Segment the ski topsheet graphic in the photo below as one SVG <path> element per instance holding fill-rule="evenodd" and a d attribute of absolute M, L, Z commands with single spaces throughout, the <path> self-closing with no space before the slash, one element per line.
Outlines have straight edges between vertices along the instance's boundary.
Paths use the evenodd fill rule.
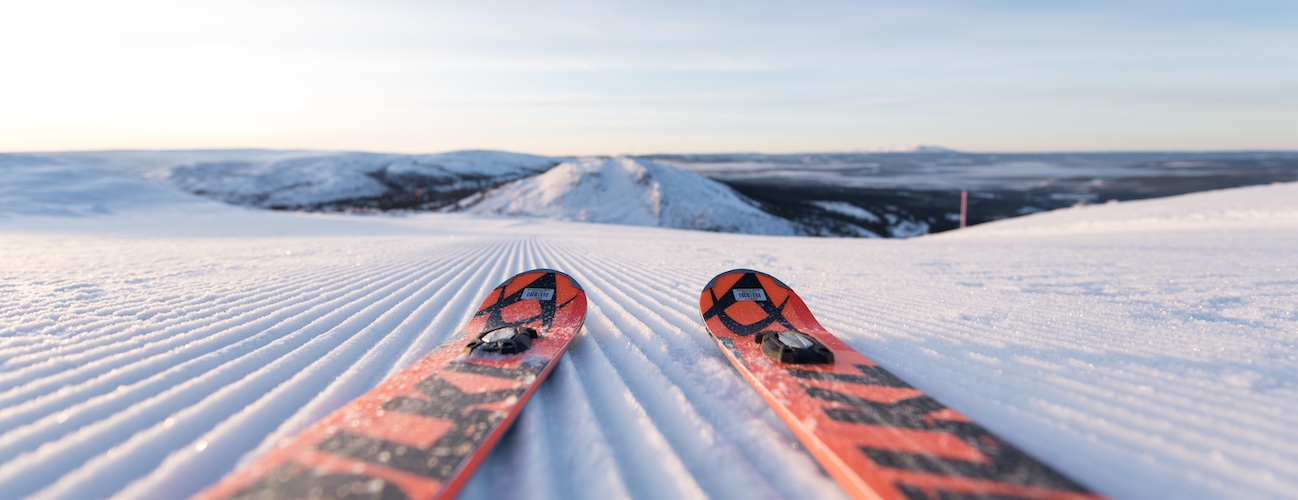
<path fill-rule="evenodd" d="M 742 269 L 722 273 L 710 281 L 700 296 L 700 311 L 707 328 L 726 355 L 827 470 L 853 497 L 891 499 L 1079 499 L 1100 497 L 911 386 L 845 344 L 821 326 L 804 303 L 789 287 L 767 274 Z"/>
<path fill-rule="evenodd" d="M 320 498 L 452 498 L 514 419 L 582 327 L 587 306 L 585 293 L 575 280 L 560 272 L 540 269 L 513 276 L 491 292 L 465 327 L 431 354 L 417 362 L 201 494 L 205 499 Z"/>

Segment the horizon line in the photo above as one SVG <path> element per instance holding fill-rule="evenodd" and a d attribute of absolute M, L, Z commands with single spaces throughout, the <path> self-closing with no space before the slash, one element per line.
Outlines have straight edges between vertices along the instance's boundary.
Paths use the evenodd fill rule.
<path fill-rule="evenodd" d="M 925 145 L 907 149 L 865 149 L 776 152 L 743 151 L 687 152 L 562 154 L 541 154 L 503 149 L 474 148 L 456 149 L 433 152 L 388 152 L 377 150 L 250 147 L 201 148 L 139 148 L 79 149 L 35 151 L 0 151 L 0 155 L 32 155 L 152 152 L 161 153 L 184 153 L 254 151 L 261 152 L 398 155 L 420 156 L 467 152 L 498 152 L 557 158 L 619 157 L 690 156 L 736 156 L 747 155 L 770 156 L 823 155 L 938 155 L 946 154 L 969 155 L 1039 155 L 1094 154 L 1298 154 L 1298 149 L 1108 149 L 1082 150 L 1023 150 L 1015 151 L 997 150 L 975 151 Z"/>

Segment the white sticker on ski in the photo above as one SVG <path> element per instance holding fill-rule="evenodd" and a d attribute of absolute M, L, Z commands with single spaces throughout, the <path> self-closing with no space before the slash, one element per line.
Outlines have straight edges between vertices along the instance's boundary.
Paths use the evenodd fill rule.
<path fill-rule="evenodd" d="M 552 289 L 530 288 L 524 288 L 521 299 L 526 300 L 552 300 L 554 297 L 555 291 Z"/>
<path fill-rule="evenodd" d="M 736 301 L 766 301 L 768 299 L 763 289 L 733 289 L 733 294 Z"/>

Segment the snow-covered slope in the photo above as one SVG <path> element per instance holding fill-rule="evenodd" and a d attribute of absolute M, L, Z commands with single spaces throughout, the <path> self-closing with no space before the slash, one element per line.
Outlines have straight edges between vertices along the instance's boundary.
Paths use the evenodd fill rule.
<path fill-rule="evenodd" d="M 763 269 L 795 287 L 826 326 L 886 368 L 1083 483 L 1117 498 L 1298 498 L 1298 253 L 1298 185 L 1280 185 L 1042 214 L 950 234 L 904 240 L 773 237 L 445 214 L 392 218 L 252 211 L 161 190 L 138 177 L 15 161 L 0 172 L 0 498 L 184 498 L 426 354 L 465 322 L 484 293 L 515 272 L 537 267 L 563 269 L 581 282 L 591 298 L 587 327 L 465 489 L 461 498 L 842 498 L 842 492 L 721 354 L 698 322 L 697 293 L 714 274 L 736 267 Z M 85 194 L 95 192 L 105 210 L 86 210 Z"/>
<path fill-rule="evenodd" d="M 1100 205 L 1045 212 L 974 227 L 961 235 L 1005 236 L 1019 234 L 1100 234 L 1116 232 L 1171 232 L 1191 230 L 1195 231 L 1251 228 L 1285 230 L 1298 227 L 1298 184 L 1290 183 L 1268 186 L 1257 186 L 1207 192 L 1146 202 L 1110 203 Z"/>
<path fill-rule="evenodd" d="M 210 204 L 198 198 L 165 185 L 145 181 L 138 175 L 122 169 L 107 167 L 89 162 L 69 164 L 52 157 L 32 155 L 0 155 L 0 220 L 17 216 L 54 216 L 103 215 L 126 209 L 155 210 L 162 205 L 174 211 L 178 206 Z"/>
<path fill-rule="evenodd" d="M 540 175 L 519 180 L 464 201 L 461 210 L 469 213 L 540 217 L 561 220 L 664 227 L 753 234 L 782 235 L 797 234 L 791 222 L 768 214 L 724 185 L 701 176 L 651 161 L 620 157 L 611 159 L 589 158 L 563 163 Z"/>

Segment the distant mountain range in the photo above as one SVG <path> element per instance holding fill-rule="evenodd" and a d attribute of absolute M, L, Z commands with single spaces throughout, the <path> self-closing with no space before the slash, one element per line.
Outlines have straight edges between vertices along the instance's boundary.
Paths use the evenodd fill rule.
<path fill-rule="evenodd" d="M 1298 152 L 1281 151 L 1237 152 L 1035 153 L 967 153 L 932 147 L 923 147 L 907 152 L 824 153 L 767 155 L 759 154 L 653 155 L 645 157 L 707 176 L 762 204 L 769 212 L 800 224 L 806 232 L 850 236 L 860 227 L 883 236 L 903 237 L 958 228 L 961 191 L 969 191 L 968 218 L 970 225 L 1080 204 L 1152 198 L 1251 185 L 1298 181 Z"/>
<path fill-rule="evenodd" d="M 38 154 L 0 154 L 0 168 L 97 168 L 123 172 L 231 204 L 279 210 L 324 211 L 434 211 L 519 216 L 742 233 L 864 237 L 910 237 L 958 227 L 960 191 L 970 190 L 969 219 L 973 224 L 1083 203 L 1129 200 L 1264 183 L 1298 181 L 1298 152 L 976 154 L 926 146 L 905 151 L 771 155 L 759 154 L 658 155 L 609 158 L 549 157 L 492 151 L 466 151 L 425 155 L 246 150 L 85 152 Z"/>

